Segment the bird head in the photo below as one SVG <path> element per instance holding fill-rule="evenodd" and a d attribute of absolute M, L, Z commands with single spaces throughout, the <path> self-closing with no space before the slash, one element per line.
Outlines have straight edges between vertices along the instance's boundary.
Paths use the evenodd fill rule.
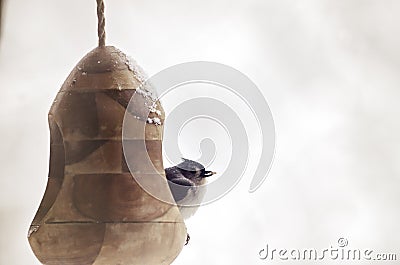
<path fill-rule="evenodd" d="M 182 158 L 183 162 L 177 165 L 177 167 L 186 178 L 193 180 L 201 180 L 208 177 L 212 176 L 212 175 L 216 174 L 216 172 L 210 171 L 205 170 L 205 167 L 201 164 L 195 161 L 193 161 L 188 159 Z"/>

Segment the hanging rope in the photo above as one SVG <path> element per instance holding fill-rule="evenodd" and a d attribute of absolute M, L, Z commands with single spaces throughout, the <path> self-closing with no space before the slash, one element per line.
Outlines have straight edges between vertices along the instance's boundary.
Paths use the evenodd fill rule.
<path fill-rule="evenodd" d="M 105 45 L 105 36 L 106 38 L 105 29 L 105 23 L 104 4 L 104 0 L 96 0 L 97 2 L 97 7 L 98 25 L 98 33 L 99 43 L 99 47 L 104 47 Z"/>

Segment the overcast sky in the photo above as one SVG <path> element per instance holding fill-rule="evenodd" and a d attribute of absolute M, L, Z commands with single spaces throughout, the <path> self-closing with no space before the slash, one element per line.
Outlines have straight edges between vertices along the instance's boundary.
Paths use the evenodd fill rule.
<path fill-rule="evenodd" d="M 250 160 L 246 173 L 236 188 L 217 202 L 202 207 L 186 224 L 192 239 L 173 264 L 309 264 L 309 261 L 267 261 L 259 259 L 258 252 L 268 244 L 272 248 L 314 248 L 320 250 L 337 245 L 338 238 L 346 238 L 353 249 L 369 249 L 384 253 L 397 253 L 400 259 L 399 214 L 398 210 L 400 173 L 400 89 L 400 32 L 399 1 L 348 0 L 344 1 L 328 0 L 291 1 L 287 0 L 206 0 L 200 1 L 186 0 L 160 1 L 107 0 L 106 4 L 107 44 L 116 46 L 134 58 L 150 76 L 172 65 L 195 60 L 219 62 L 236 68 L 255 82 L 268 102 L 274 117 L 277 137 L 275 159 L 268 178 L 256 192 L 249 194 L 248 190 L 261 148 L 258 136 L 250 129 Z M 26 238 L 27 231 L 43 195 L 47 180 L 49 152 L 49 136 L 47 113 L 54 98 L 68 74 L 80 59 L 97 44 L 95 1 L 69 0 L 39 0 L 33 1 L 5 0 L 0 47 L 0 147 L 0 264 L 17 265 L 39 264 L 32 252 Z M 211 129 L 218 149 L 215 162 L 210 168 L 221 173 L 229 160 L 223 129 Z M 190 127 L 180 141 L 183 154 L 196 158 L 199 151 L 199 136 L 190 139 Z M 170 96 L 163 100 L 167 114 L 185 94 Z M 347 264 L 351 262 L 325 260 L 323 264 Z M 236 99 L 225 97 L 227 104 L 235 107 Z M 239 107 L 238 112 L 246 120 L 248 113 Z M 247 129 L 255 125 L 254 121 L 249 121 Z M 215 91 L 214 97 L 222 96 Z"/>

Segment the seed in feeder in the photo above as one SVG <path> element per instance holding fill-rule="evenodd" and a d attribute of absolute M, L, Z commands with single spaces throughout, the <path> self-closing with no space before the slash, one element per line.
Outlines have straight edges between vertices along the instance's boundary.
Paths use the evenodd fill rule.
<path fill-rule="evenodd" d="M 156 109 L 152 106 L 149 108 L 150 112 L 155 113 L 156 111 Z"/>
<path fill-rule="evenodd" d="M 149 109 L 151 113 L 157 113 L 155 114 L 159 116 L 160 114 L 161 116 L 161 111 L 158 110 L 153 107 L 149 107 L 151 108 Z"/>
<path fill-rule="evenodd" d="M 161 125 L 161 120 L 159 118 L 155 117 L 154 119 L 153 117 L 153 121 L 155 125 Z"/>
<path fill-rule="evenodd" d="M 40 226 L 38 225 L 32 225 L 29 230 L 28 233 L 28 239 L 33 233 L 37 232 Z"/>
<path fill-rule="evenodd" d="M 150 118 L 148 118 L 147 121 L 147 123 L 152 124 L 153 122 L 154 121 Z"/>

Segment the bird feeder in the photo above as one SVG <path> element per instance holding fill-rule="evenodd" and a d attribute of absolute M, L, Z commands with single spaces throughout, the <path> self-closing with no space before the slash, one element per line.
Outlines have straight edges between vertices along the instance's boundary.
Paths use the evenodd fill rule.
<path fill-rule="evenodd" d="M 181 251 L 186 239 L 186 228 L 178 209 L 175 205 L 164 202 L 149 194 L 134 179 L 154 179 L 154 168 L 160 177 L 156 183 L 158 191 L 166 197 L 172 197 L 165 176 L 162 159 L 162 141 L 164 114 L 161 104 L 157 101 L 157 113 L 160 123 L 145 123 L 144 131 L 139 121 L 130 125 L 131 138 L 122 139 L 122 126 L 126 109 L 131 98 L 144 82 L 138 66 L 128 58 L 124 53 L 113 47 L 104 45 L 104 7 L 102 1 L 98 1 L 99 27 L 99 46 L 87 54 L 72 71 L 58 93 L 51 107 L 48 117 L 50 132 L 50 166 L 47 187 L 41 203 L 29 230 L 28 239 L 34 253 L 41 263 L 52 265 L 66 264 L 70 265 L 157 264 L 170 264 Z M 123 149 L 123 141 L 129 141 L 131 156 L 135 161 L 126 161 Z M 144 142 L 148 153 L 135 152 L 135 144 Z M 150 158 L 154 167 L 151 171 L 145 164 L 140 162 L 145 155 Z M 139 111 L 147 106 L 138 102 L 134 109 Z M 127 164 L 135 164 L 135 171 L 130 170 Z"/>

